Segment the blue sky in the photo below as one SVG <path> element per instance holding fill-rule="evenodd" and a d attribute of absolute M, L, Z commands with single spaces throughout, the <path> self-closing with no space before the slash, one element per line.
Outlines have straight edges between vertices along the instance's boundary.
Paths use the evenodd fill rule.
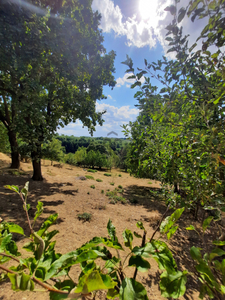
<path fill-rule="evenodd" d="M 132 89 L 130 88 L 132 81 L 127 79 L 128 75 L 125 74 L 126 66 L 120 63 L 126 59 L 126 53 L 132 58 L 135 67 L 144 68 L 144 57 L 150 62 L 156 61 L 166 54 L 168 47 L 165 40 L 165 36 L 166 32 L 165 28 L 172 20 L 170 13 L 164 11 L 164 8 L 173 3 L 173 0 L 93 0 L 92 6 L 93 10 L 98 10 L 102 16 L 100 27 L 102 29 L 104 37 L 104 46 L 108 52 L 114 50 L 116 53 L 115 65 L 116 71 L 114 75 L 117 83 L 113 90 L 108 87 L 104 87 L 104 93 L 108 98 L 97 102 L 96 107 L 98 111 L 107 110 L 103 118 L 105 121 L 103 126 L 96 126 L 95 137 L 101 136 L 106 137 L 109 132 L 113 130 L 118 134 L 118 137 L 124 137 L 122 131 L 121 125 L 126 124 L 130 121 L 134 121 L 139 113 L 138 109 L 134 105 L 138 103 L 133 97 L 138 88 Z M 198 36 L 205 21 L 197 21 L 193 24 L 190 20 L 185 19 L 180 23 L 184 28 L 184 34 L 191 33 L 190 44 L 192 45 Z M 89 136 L 87 128 L 82 128 L 82 123 L 79 121 L 72 123 L 65 127 L 58 130 L 59 134 L 79 136 Z M 181 0 L 182 6 L 186 6 L 188 0 Z"/>

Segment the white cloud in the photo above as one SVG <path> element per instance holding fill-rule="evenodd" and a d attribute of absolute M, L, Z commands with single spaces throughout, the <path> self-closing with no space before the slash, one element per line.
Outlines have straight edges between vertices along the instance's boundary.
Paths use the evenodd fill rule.
<path fill-rule="evenodd" d="M 126 87 L 130 88 L 131 84 L 132 84 L 137 80 L 133 79 L 129 79 L 127 78 L 133 75 L 133 73 L 126 73 L 122 78 L 120 77 L 116 79 L 117 85 L 116 83 L 116 87 L 120 87 L 125 84 L 126 84 Z M 142 76 L 139 81 L 143 84 L 145 82 L 145 78 Z"/>
<path fill-rule="evenodd" d="M 112 99 L 112 96 L 111 95 L 107 95 L 108 98 L 111 99 Z"/>
<path fill-rule="evenodd" d="M 130 123 L 128 121 L 135 121 L 135 120 L 139 113 L 139 110 L 136 108 L 132 108 L 128 105 L 126 106 L 118 107 L 105 103 L 98 103 L 97 101 L 96 108 L 97 111 L 101 111 L 106 110 L 106 113 L 102 116 L 105 121 L 102 126 L 96 126 L 96 131 L 94 132 L 94 136 L 107 136 L 108 133 L 113 130 L 118 134 L 118 137 L 123 137 L 121 125 Z M 71 123 L 63 128 L 58 129 L 58 133 L 61 134 L 79 136 L 87 136 L 89 135 L 87 127 L 83 128 L 81 121 L 77 121 L 76 123 Z"/>
<path fill-rule="evenodd" d="M 94 10 L 98 10 L 102 14 L 101 25 L 100 25 L 104 32 L 114 31 L 116 35 L 122 35 L 127 37 L 127 46 L 135 46 L 139 48 L 147 46 L 151 48 L 155 47 L 158 41 L 162 46 L 165 54 L 169 47 L 167 41 L 165 41 L 165 37 L 167 30 L 164 28 L 171 23 L 172 17 L 170 13 L 163 10 L 169 5 L 174 4 L 174 0 L 150 0 L 153 1 L 150 13 L 150 18 L 146 20 L 138 20 L 135 14 L 130 18 L 125 18 L 119 6 L 114 4 L 113 0 L 94 0 L 92 6 Z M 179 24 L 184 27 L 184 34 L 191 34 L 189 45 L 190 47 L 199 35 L 203 27 L 206 23 L 205 19 L 192 23 L 190 18 L 185 17 L 183 21 Z M 182 6 L 186 7 L 189 0 L 183 0 L 181 4 L 178 4 L 178 9 Z M 150 9 L 147 6 L 146 9 Z"/>

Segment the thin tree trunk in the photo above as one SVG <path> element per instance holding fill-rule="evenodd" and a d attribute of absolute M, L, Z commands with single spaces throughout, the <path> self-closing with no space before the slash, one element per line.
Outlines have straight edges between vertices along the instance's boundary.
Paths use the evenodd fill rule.
<path fill-rule="evenodd" d="M 42 181 L 43 179 L 41 169 L 41 163 L 40 152 L 38 151 L 32 151 L 31 154 L 32 161 L 33 167 L 33 175 L 32 179 L 35 181 Z M 41 147 L 36 148 L 38 149 Z"/>
<path fill-rule="evenodd" d="M 20 167 L 19 153 L 18 149 L 18 145 L 16 137 L 16 135 L 13 131 L 9 130 L 8 129 L 8 134 L 11 150 L 11 159 L 12 159 L 10 168 L 17 169 Z"/>

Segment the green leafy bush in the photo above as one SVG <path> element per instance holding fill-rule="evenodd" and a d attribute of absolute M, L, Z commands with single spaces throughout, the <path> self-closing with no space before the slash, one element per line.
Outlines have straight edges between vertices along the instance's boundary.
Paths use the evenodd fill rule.
<path fill-rule="evenodd" d="M 119 190 L 120 189 L 123 189 L 122 185 L 118 185 Z"/>
<path fill-rule="evenodd" d="M 91 188 L 94 189 L 95 189 L 95 185 L 91 185 Z"/>
<path fill-rule="evenodd" d="M 108 173 L 104 173 L 104 176 L 108 176 L 109 177 L 113 175 L 109 173 Z"/>
<path fill-rule="evenodd" d="M 90 221 L 92 217 L 92 214 L 88 213 L 84 212 L 86 213 L 78 214 L 77 216 L 79 220 L 81 220 L 85 222 L 86 221 Z"/>
<path fill-rule="evenodd" d="M 89 172 L 96 173 L 97 171 L 98 170 L 88 169 L 87 172 Z"/>
<path fill-rule="evenodd" d="M 104 190 L 101 190 L 101 194 L 104 194 Z"/>
<path fill-rule="evenodd" d="M 96 179 L 97 182 L 102 182 L 104 181 L 100 179 Z"/>
<path fill-rule="evenodd" d="M 111 182 L 110 185 L 114 186 L 115 183 L 113 182 Z"/>

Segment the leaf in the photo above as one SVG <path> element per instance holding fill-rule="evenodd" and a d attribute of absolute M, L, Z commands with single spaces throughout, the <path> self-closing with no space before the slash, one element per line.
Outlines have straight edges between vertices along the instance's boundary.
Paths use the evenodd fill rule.
<path fill-rule="evenodd" d="M 212 216 L 208 217 L 208 218 L 204 220 L 202 227 L 204 232 L 205 232 L 205 231 L 210 224 L 213 219 L 213 216 Z"/>
<path fill-rule="evenodd" d="M 8 222 L 7 224 L 7 228 L 10 232 L 17 233 L 23 235 L 24 235 L 24 231 L 23 228 L 16 224 L 12 222 Z"/>
<path fill-rule="evenodd" d="M 184 207 L 180 209 L 178 209 L 170 216 L 169 216 L 161 223 L 160 228 L 160 232 L 165 234 L 165 232 L 166 234 L 169 230 L 180 217 L 184 210 Z"/>
<path fill-rule="evenodd" d="M 206 264 L 203 260 L 200 264 L 196 265 L 196 269 L 200 274 L 204 275 L 203 278 L 209 283 L 213 284 L 216 289 L 219 290 L 220 290 L 219 285 L 216 280 L 211 270 L 207 264 Z"/>
<path fill-rule="evenodd" d="M 22 195 L 24 196 L 25 200 L 25 202 L 28 194 L 29 186 L 29 182 L 28 180 L 25 184 L 24 188 L 21 190 Z"/>
<path fill-rule="evenodd" d="M 225 241 L 213 241 L 213 244 L 219 246 L 224 246 L 225 245 Z"/>
<path fill-rule="evenodd" d="M 134 231 L 133 233 L 135 237 L 140 238 L 142 238 L 142 236 L 138 234 L 138 233 Z"/>
<path fill-rule="evenodd" d="M 24 273 L 21 274 L 23 275 L 15 274 L 8 273 L 8 276 L 10 280 L 12 285 L 12 289 L 16 291 L 17 290 L 21 290 L 23 291 L 28 290 L 33 291 L 34 289 L 34 283 L 31 279 L 29 275 L 27 275 Z"/>
<path fill-rule="evenodd" d="M 192 230 L 196 231 L 195 227 L 192 225 L 190 225 L 190 226 L 185 229 L 188 230 Z"/>
<path fill-rule="evenodd" d="M 143 272 L 149 271 L 147 270 L 150 269 L 150 265 L 148 261 L 144 260 L 141 256 L 137 255 L 137 256 L 135 255 L 133 256 L 131 256 L 129 260 L 128 266 L 133 267 L 131 266 L 136 266 L 138 270 L 138 271 Z"/>
<path fill-rule="evenodd" d="M 184 295 L 184 294 L 186 290 L 187 275 L 187 271 L 186 270 L 182 272 L 179 271 L 175 273 L 170 274 L 172 273 L 163 272 L 160 277 L 161 278 L 160 285 L 161 295 L 166 298 L 170 298 L 176 299 Z"/>
<path fill-rule="evenodd" d="M 122 233 L 124 239 L 125 245 L 126 247 L 130 248 L 131 252 L 132 251 L 132 247 L 133 235 L 131 231 L 127 229 Z"/>
<path fill-rule="evenodd" d="M 47 219 L 41 226 L 41 227 L 37 233 L 40 236 L 42 236 L 45 231 L 52 225 L 55 223 L 58 217 L 58 216 L 57 212 L 56 214 L 50 215 Z"/>
<path fill-rule="evenodd" d="M 209 255 L 209 260 L 212 261 L 215 257 L 220 256 L 221 256 L 225 255 L 225 251 L 223 251 L 223 250 L 219 248 L 216 248 L 212 250 Z"/>
<path fill-rule="evenodd" d="M 8 234 L 2 238 L 0 238 L 0 252 L 4 252 L 4 251 L 9 243 L 11 242 L 12 238 L 12 234 L 10 234 L 12 233 Z"/>
<path fill-rule="evenodd" d="M 186 9 L 183 7 L 179 10 L 178 15 L 178 23 L 180 23 L 183 19 L 186 13 Z"/>
<path fill-rule="evenodd" d="M 115 289 L 109 289 L 107 293 L 107 297 L 105 298 L 110 299 L 114 299 L 115 297 L 119 297 L 119 292 Z"/>
<path fill-rule="evenodd" d="M 142 230 L 146 231 L 144 227 L 142 222 L 140 221 L 139 220 L 136 224 L 137 228 L 138 228 Z"/>
<path fill-rule="evenodd" d="M 178 224 L 177 226 L 174 226 L 168 231 L 167 236 L 168 240 L 174 235 L 178 228 Z"/>
<path fill-rule="evenodd" d="M 100 274 L 98 270 L 93 271 L 91 270 L 85 274 L 79 280 L 79 282 L 75 290 L 75 293 L 82 293 L 87 294 L 91 292 L 96 290 L 107 289 L 113 289 L 117 284 L 117 283 L 113 281 L 109 275 L 106 275 Z"/>
<path fill-rule="evenodd" d="M 43 203 L 39 201 L 38 200 L 38 205 L 36 207 L 37 210 L 35 214 L 34 221 L 36 221 L 36 220 L 43 212 Z"/>
<path fill-rule="evenodd" d="M 171 5 L 169 6 L 164 9 L 166 11 L 168 11 L 172 14 L 170 15 L 175 15 L 176 13 L 176 7 L 173 5 Z"/>
<path fill-rule="evenodd" d="M 19 193 L 19 187 L 14 185 L 5 185 L 4 187 L 17 193 L 18 195 Z"/>
<path fill-rule="evenodd" d="M 109 219 L 107 226 L 108 233 L 112 240 L 118 242 L 118 238 L 116 236 L 116 230 L 114 225 L 113 225 L 111 220 Z"/>
<path fill-rule="evenodd" d="M 123 300 L 148 300 L 147 293 L 143 285 L 133 279 L 129 278 L 125 278 L 122 282 L 122 284 L 120 288 L 120 299 Z"/>
<path fill-rule="evenodd" d="M 194 247 L 196 246 L 192 246 L 190 250 L 190 252 L 192 259 L 197 261 L 200 262 L 202 261 L 202 256 L 200 250 L 202 249 L 198 248 Z"/>

